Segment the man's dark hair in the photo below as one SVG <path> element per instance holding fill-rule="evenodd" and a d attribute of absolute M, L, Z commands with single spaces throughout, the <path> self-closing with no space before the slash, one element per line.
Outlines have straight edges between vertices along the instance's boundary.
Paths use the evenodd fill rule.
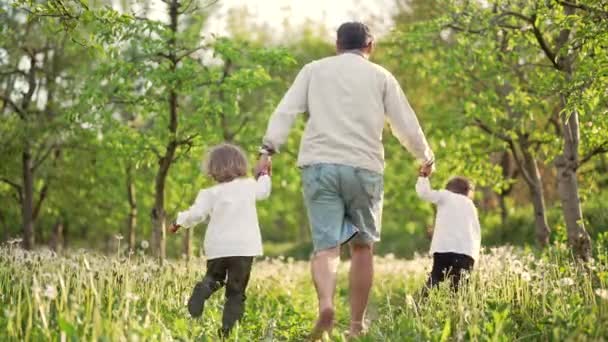
<path fill-rule="evenodd" d="M 446 186 L 446 189 L 452 192 L 463 195 L 469 197 L 471 196 L 474 190 L 474 186 L 472 182 L 466 178 L 458 176 L 453 178 L 449 180 Z"/>
<path fill-rule="evenodd" d="M 365 24 L 358 22 L 348 22 L 343 24 L 338 28 L 337 33 L 337 44 L 339 49 L 344 50 L 352 50 L 365 48 L 373 39 L 369 29 Z"/>

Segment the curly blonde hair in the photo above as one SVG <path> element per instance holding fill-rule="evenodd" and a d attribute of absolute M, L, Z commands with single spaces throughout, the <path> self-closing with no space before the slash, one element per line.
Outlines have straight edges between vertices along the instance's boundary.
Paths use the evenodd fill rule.
<path fill-rule="evenodd" d="M 237 178 L 244 177 L 247 175 L 248 164 L 246 156 L 242 149 L 234 144 L 224 143 L 211 148 L 205 161 L 203 167 L 203 172 L 219 183 L 229 182 Z"/>

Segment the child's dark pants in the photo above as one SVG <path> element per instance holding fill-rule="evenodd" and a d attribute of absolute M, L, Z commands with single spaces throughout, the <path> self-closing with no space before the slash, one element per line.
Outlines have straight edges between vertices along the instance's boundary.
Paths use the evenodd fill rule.
<path fill-rule="evenodd" d="M 224 306 L 222 322 L 222 334 L 228 334 L 235 324 L 242 316 L 244 312 L 245 292 L 250 276 L 253 257 L 225 257 L 209 260 L 207 262 L 207 271 L 202 281 L 196 284 L 191 297 L 188 303 L 188 310 L 193 317 L 199 317 L 202 313 L 204 306 L 204 302 L 215 292 L 225 285 L 225 295 L 226 301 Z"/>
<path fill-rule="evenodd" d="M 436 286 L 447 278 L 451 281 L 451 286 L 454 291 L 457 291 L 463 274 L 472 270 L 474 265 L 474 259 L 467 255 L 455 253 L 433 253 L 433 265 L 431 273 L 427 281 L 425 290 L 424 292 Z"/>

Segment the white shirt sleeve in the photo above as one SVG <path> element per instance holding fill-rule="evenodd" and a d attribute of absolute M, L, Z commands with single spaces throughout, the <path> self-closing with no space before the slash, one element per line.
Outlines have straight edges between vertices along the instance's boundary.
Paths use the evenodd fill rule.
<path fill-rule="evenodd" d="M 257 180 L 255 184 L 256 201 L 257 200 L 264 200 L 268 198 L 270 196 L 271 192 L 271 179 L 269 175 L 261 175 Z"/>
<path fill-rule="evenodd" d="M 205 220 L 210 213 L 212 208 L 212 195 L 211 191 L 207 190 L 201 190 L 198 195 L 194 203 L 188 210 L 184 211 L 178 213 L 176 221 L 177 224 L 185 228 L 190 228 L 201 222 Z"/>
<path fill-rule="evenodd" d="M 416 191 L 419 197 L 424 200 L 435 204 L 439 204 L 442 199 L 444 195 L 442 191 L 432 190 L 429 179 L 426 177 L 419 177 L 416 184 Z"/>
<path fill-rule="evenodd" d="M 286 142 L 290 130 L 294 123 L 297 115 L 308 111 L 308 90 L 310 78 L 310 64 L 308 64 L 301 69 L 293 83 L 282 99 L 272 115 L 269 121 L 268 127 L 263 141 L 264 145 L 273 148 L 276 152 L 282 144 Z"/>
<path fill-rule="evenodd" d="M 428 144 L 417 118 L 406 97 L 400 85 L 393 75 L 389 74 L 387 76 L 384 98 L 384 105 L 386 114 L 393 134 L 400 142 L 420 163 L 425 164 L 434 160 L 433 153 Z"/>

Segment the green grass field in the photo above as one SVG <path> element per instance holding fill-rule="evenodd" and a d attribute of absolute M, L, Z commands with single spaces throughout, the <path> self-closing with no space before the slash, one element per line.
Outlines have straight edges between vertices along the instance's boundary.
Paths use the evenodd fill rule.
<path fill-rule="evenodd" d="M 426 303 L 417 303 L 416 294 L 423 283 L 430 263 L 428 258 L 418 257 L 412 260 L 402 260 L 387 256 L 376 259 L 375 283 L 368 315 L 369 332 L 359 341 L 408 341 L 485 340 L 500 341 L 533 340 L 608 340 L 608 262 L 602 255 L 585 267 L 571 263 L 564 248 L 557 247 L 539 258 L 525 251 L 502 248 L 486 251 L 478 268 L 472 275 L 467 286 L 456 296 L 451 295 L 445 287 L 433 292 Z M 0 249 L 0 340 L 5 341 L 215 341 L 220 322 L 223 297 L 220 292 L 208 302 L 202 319 L 189 319 L 185 304 L 194 283 L 204 273 L 204 260 L 173 261 L 160 268 L 150 257 L 140 254 L 108 257 L 79 251 L 60 258 L 48 252 L 27 253 L 19 249 L 7 246 Z M 307 262 L 281 258 L 259 260 L 255 264 L 249 289 L 244 320 L 235 330 L 230 341 L 300 341 L 305 339 L 315 320 L 316 302 Z M 348 262 L 342 262 L 336 299 L 338 323 L 331 340 L 341 341 L 348 322 L 348 292 L 346 280 Z"/>

